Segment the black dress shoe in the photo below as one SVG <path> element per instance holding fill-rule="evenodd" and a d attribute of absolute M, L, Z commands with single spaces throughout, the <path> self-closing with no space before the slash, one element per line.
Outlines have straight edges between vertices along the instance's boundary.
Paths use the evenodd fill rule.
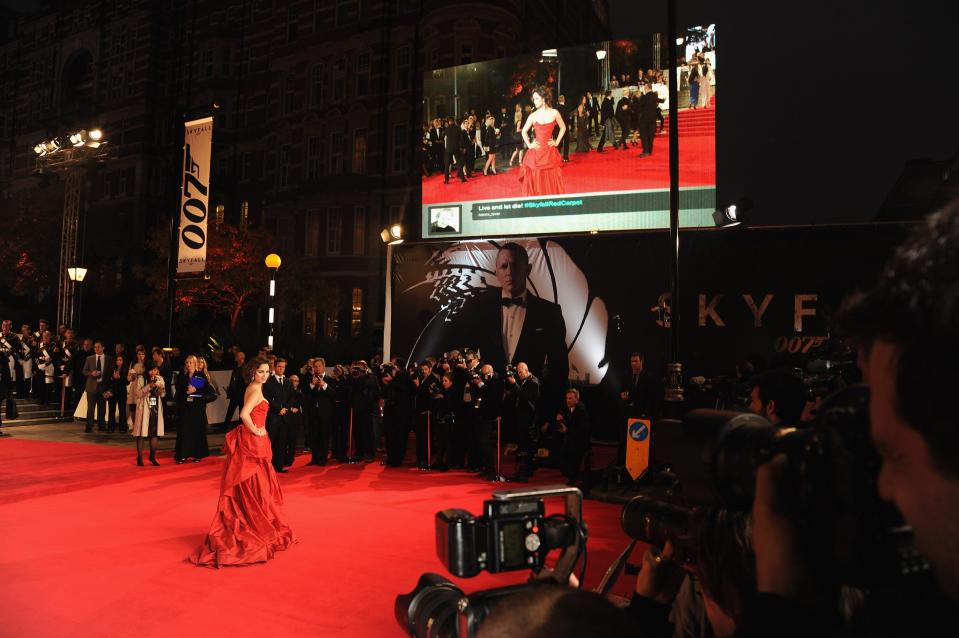
<path fill-rule="evenodd" d="M 154 466 L 158 466 L 160 465 L 158 462 L 155 457 L 151 456 L 149 459 L 150 463 Z"/>
<path fill-rule="evenodd" d="M 184 459 L 178 459 L 180 458 L 176 459 L 175 458 L 175 463 L 178 464 L 182 464 L 184 463 Z"/>
<path fill-rule="evenodd" d="M 193 457 L 192 462 L 197 463 L 198 463 L 202 460 L 198 458 L 194 458 Z"/>

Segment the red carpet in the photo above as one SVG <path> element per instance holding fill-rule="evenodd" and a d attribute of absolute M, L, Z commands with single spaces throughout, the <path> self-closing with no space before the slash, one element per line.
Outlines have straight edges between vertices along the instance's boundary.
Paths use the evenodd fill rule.
<path fill-rule="evenodd" d="M 403 636 L 393 616 L 394 595 L 410 591 L 423 571 L 446 574 L 434 551 L 433 515 L 440 509 L 459 506 L 478 514 L 493 485 L 461 472 L 424 473 L 409 469 L 386 469 L 378 465 L 303 467 L 309 456 L 298 457 L 293 471 L 280 477 L 286 499 L 285 512 L 300 542 L 265 565 L 218 570 L 194 567 L 184 557 L 201 542 L 213 516 L 222 462 L 216 458 L 177 467 L 167 452 L 160 457 L 161 467 L 136 468 L 132 451 L 104 446 L 5 439 L 0 440 L 0 518 L 3 534 L 0 569 L 5 586 L 0 597 L 0 634 L 6 637 L 231 636 Z M 587 587 L 595 586 L 610 563 L 628 542 L 619 525 L 620 506 L 586 501 L 585 518 L 590 530 Z M 524 580 L 523 573 L 455 581 L 468 592 Z M 558 483 L 557 472 L 539 471 L 534 484 Z M 616 589 L 622 595 L 633 585 L 627 578 Z"/>
<path fill-rule="evenodd" d="M 575 143 L 569 155 L 570 161 L 564 165 L 563 176 L 567 194 L 606 191 L 621 191 L 651 189 L 665 189 L 669 187 L 669 168 L 668 164 L 669 144 L 667 130 L 655 137 L 653 156 L 640 158 L 641 147 L 629 146 L 627 151 L 615 150 L 608 144 L 601 155 L 595 152 L 575 153 Z M 715 108 L 680 111 L 679 115 L 680 127 L 680 186 L 716 185 L 715 126 Z M 464 184 L 453 175 L 449 184 L 444 184 L 444 174 L 437 174 L 423 178 L 423 205 L 461 201 L 473 201 L 521 197 L 522 190 L 516 165 L 509 169 L 502 157 L 497 157 L 499 175 L 483 176 L 482 170 L 485 159 L 481 162 L 477 160 L 474 177 Z M 590 142 L 595 149 L 598 140 L 594 139 Z"/>

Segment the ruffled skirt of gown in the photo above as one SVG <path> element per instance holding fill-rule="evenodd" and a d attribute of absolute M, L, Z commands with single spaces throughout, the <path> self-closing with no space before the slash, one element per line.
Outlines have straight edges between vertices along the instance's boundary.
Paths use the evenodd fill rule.
<path fill-rule="evenodd" d="M 264 562 L 272 558 L 275 552 L 287 548 L 296 541 L 290 528 L 285 521 L 281 508 L 283 499 L 275 471 L 271 464 L 272 457 L 270 441 L 267 436 L 258 437 L 241 424 L 228 433 L 224 446 L 227 458 L 222 481 L 218 508 L 209 533 L 201 546 L 187 558 L 195 564 L 208 567 L 238 566 Z"/>
<path fill-rule="evenodd" d="M 565 193 L 562 171 L 562 158 L 557 148 L 552 145 L 526 150 L 520 170 L 519 178 L 522 184 L 523 196 L 553 195 Z"/>

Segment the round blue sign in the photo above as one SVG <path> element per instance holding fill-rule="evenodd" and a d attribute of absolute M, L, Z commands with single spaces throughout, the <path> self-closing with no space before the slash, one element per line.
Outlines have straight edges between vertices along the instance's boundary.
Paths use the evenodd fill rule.
<path fill-rule="evenodd" d="M 629 435 L 633 440 L 641 442 L 645 440 L 649 435 L 649 430 L 646 424 L 641 422 L 636 422 L 631 425 L 629 431 Z"/>

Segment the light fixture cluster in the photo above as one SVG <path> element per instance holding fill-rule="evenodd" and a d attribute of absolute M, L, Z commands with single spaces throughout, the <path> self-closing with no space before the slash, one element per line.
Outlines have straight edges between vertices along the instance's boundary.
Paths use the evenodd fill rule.
<path fill-rule="evenodd" d="M 403 227 L 399 224 L 394 224 L 389 227 L 382 230 L 380 234 L 382 241 L 388 245 L 392 245 L 402 243 L 404 240 Z"/>
<path fill-rule="evenodd" d="M 88 131 L 84 129 L 64 136 L 60 136 L 37 144 L 32 148 L 38 157 L 44 157 L 66 149 L 86 147 L 95 149 L 107 143 L 105 142 L 102 130 L 97 127 Z"/>

